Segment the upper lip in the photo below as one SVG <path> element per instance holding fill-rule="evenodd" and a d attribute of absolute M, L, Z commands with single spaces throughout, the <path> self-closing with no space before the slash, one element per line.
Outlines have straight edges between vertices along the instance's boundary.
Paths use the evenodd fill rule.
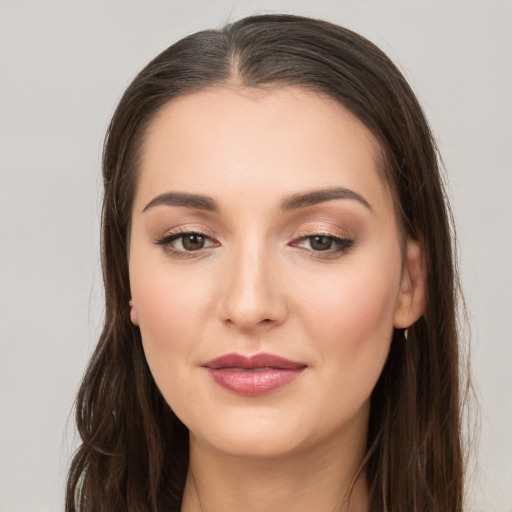
<path fill-rule="evenodd" d="M 246 356 L 235 353 L 229 353 L 204 363 L 203 366 L 212 369 L 236 368 L 243 369 L 252 369 L 267 368 L 292 370 L 305 368 L 307 365 L 280 357 L 272 354 L 262 353 L 250 356 Z"/>

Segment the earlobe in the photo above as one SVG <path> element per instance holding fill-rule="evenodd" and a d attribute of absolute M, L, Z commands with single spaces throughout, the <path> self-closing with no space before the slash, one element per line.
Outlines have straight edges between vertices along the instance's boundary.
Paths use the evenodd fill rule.
<path fill-rule="evenodd" d="M 134 303 L 132 299 L 131 298 L 129 302 L 130 310 L 130 319 L 133 324 L 137 326 L 139 325 L 137 313 L 135 308 Z"/>
<path fill-rule="evenodd" d="M 424 313 L 426 300 L 426 267 L 423 252 L 419 243 L 413 240 L 408 240 L 406 251 L 406 255 L 400 289 L 396 305 L 394 321 L 394 327 L 403 329 L 407 328 L 415 322 Z"/>

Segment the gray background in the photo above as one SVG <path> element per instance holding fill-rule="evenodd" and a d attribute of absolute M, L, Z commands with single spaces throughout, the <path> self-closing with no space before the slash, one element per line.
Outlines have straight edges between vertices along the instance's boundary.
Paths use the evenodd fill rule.
<path fill-rule="evenodd" d="M 512 171 L 512 3 L 508 1 L 319 1 L 100 1 L 0 1 L 0 512 L 62 511 L 65 473 L 77 441 L 70 412 L 82 371 L 95 344 L 101 323 L 102 299 L 98 239 L 101 186 L 99 175 L 102 138 L 118 98 L 136 72 L 155 54 L 185 34 L 204 28 L 211 28 L 249 13 L 284 11 L 328 19 L 358 31 L 379 45 L 402 69 L 421 100 L 439 142 L 448 172 L 452 200 L 458 228 L 463 283 L 470 314 L 472 356 L 477 390 L 480 398 L 482 429 L 476 476 L 471 481 L 469 511 L 512 511 L 512 343 L 508 321 L 512 316 Z"/>

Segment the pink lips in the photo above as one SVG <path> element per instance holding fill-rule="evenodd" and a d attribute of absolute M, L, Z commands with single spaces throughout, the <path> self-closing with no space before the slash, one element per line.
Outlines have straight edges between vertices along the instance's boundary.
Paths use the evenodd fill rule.
<path fill-rule="evenodd" d="M 304 364 L 295 362 L 270 354 L 263 353 L 248 357 L 235 353 L 231 353 L 212 360 L 203 365 L 217 384 L 238 394 L 250 396 L 262 395 L 282 387 L 296 379 L 307 366 Z"/>

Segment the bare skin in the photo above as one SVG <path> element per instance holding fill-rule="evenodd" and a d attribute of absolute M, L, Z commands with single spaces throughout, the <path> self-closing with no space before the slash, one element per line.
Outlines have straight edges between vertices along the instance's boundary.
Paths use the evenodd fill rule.
<path fill-rule="evenodd" d="M 195 440 L 191 444 L 191 470 L 188 475 L 182 510 L 188 512 L 229 512 L 239 510 L 254 512 L 264 511 L 285 512 L 292 510 L 299 512 L 307 512 L 317 510 L 328 512 L 359 511 L 367 511 L 369 505 L 366 479 L 364 471 L 356 481 L 349 496 L 352 480 L 364 452 L 365 445 L 355 446 L 334 461 L 332 454 L 338 447 L 327 442 L 321 447 L 284 457 L 272 459 L 245 459 L 211 452 L 209 447 Z M 215 473 L 215 479 L 210 478 Z"/>
<path fill-rule="evenodd" d="M 378 146 L 370 133 L 355 117 L 331 99 L 286 86 L 266 91 L 224 88 L 210 89 L 178 98 L 164 107 L 149 127 L 142 153 L 139 181 L 134 204 L 129 259 L 133 322 L 140 327 L 146 358 L 156 382 L 168 404 L 190 430 L 190 465 L 181 512 L 348 512 L 367 512 L 370 506 L 365 471 L 352 484 L 365 453 L 371 393 L 386 361 L 393 329 L 409 327 L 424 310 L 424 265 L 419 245 L 401 237 L 392 200 L 377 164 Z M 270 390 L 255 384 L 256 393 L 221 385 L 210 362 L 229 353 L 248 359 L 266 353 L 301 365 L 293 380 Z M 252 370 L 236 368 L 247 382 L 258 381 Z"/>

